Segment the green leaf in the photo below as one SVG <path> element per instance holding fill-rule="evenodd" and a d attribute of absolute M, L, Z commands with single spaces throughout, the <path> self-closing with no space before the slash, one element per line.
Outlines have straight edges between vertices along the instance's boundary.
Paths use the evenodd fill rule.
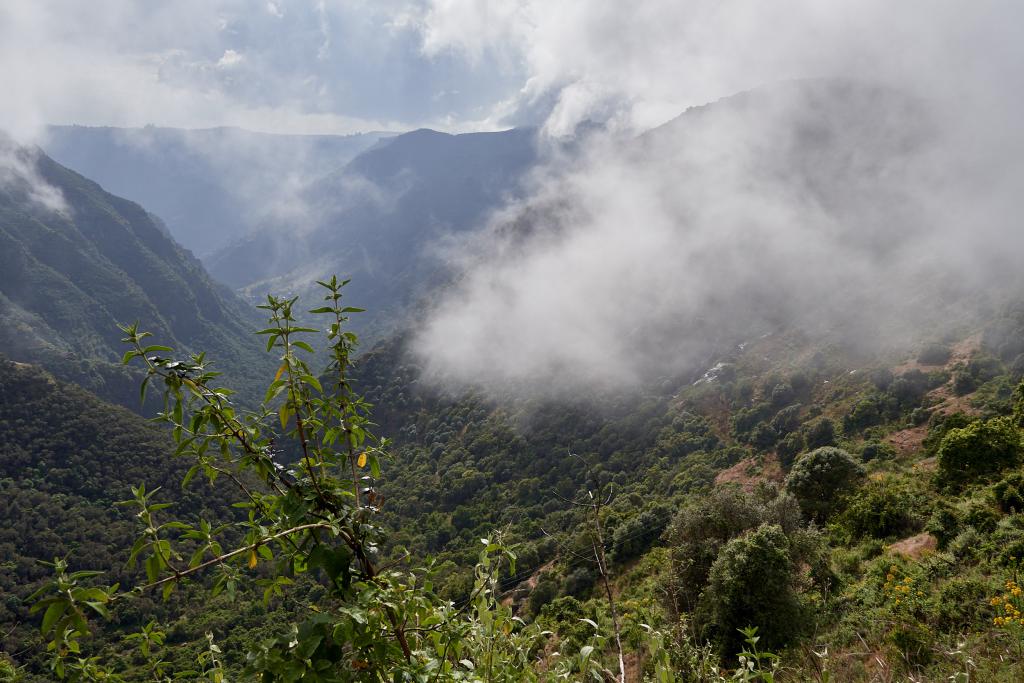
<path fill-rule="evenodd" d="M 43 617 L 41 628 L 41 633 L 45 635 L 51 632 L 54 626 L 67 609 L 68 605 L 64 600 L 60 600 L 49 605 Z"/>
<path fill-rule="evenodd" d="M 145 567 L 147 578 L 150 583 L 154 582 L 158 579 L 161 568 L 161 563 L 159 557 L 154 554 L 146 559 L 145 563 Z"/>
<path fill-rule="evenodd" d="M 142 352 L 144 354 L 148 354 L 159 351 L 166 352 L 173 352 L 173 348 L 161 345 L 151 345 L 144 348 Z"/>
<path fill-rule="evenodd" d="M 318 392 L 322 393 L 323 391 L 322 387 L 319 381 L 311 375 L 305 374 L 301 375 L 299 379 L 304 382 L 315 388 Z"/>

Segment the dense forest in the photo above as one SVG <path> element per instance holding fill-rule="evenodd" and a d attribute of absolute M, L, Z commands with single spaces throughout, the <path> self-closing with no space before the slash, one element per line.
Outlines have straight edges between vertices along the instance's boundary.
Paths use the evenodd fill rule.
<path fill-rule="evenodd" d="M 492 603 L 478 615 L 507 608 L 534 643 L 521 654 L 543 668 L 551 653 L 585 649 L 600 669 L 616 675 L 613 630 L 621 632 L 628 681 L 656 674 L 667 660 L 677 680 L 707 680 L 749 646 L 741 629 L 757 627 L 758 646 L 778 655 L 777 680 L 856 680 L 874 676 L 1016 680 L 1019 611 L 1018 564 L 1024 556 L 1022 414 L 1024 314 L 1011 306 L 963 335 L 925 342 L 910 356 L 871 359 L 783 331 L 737 348 L 704 373 L 681 378 L 663 392 L 613 403 L 554 407 L 548 403 L 443 396 L 415 388 L 416 368 L 393 341 L 359 357 L 350 380 L 374 406 L 375 429 L 395 439 L 370 476 L 382 559 L 411 571 L 432 556 L 430 599 L 457 606 L 480 595 L 479 538 L 497 538 L 516 553 L 515 567 L 499 562 L 490 574 Z M 24 525 L 4 528 L 5 647 L 28 672 L 45 670 L 28 593 L 46 582 L 42 561 L 66 555 L 73 569 L 107 569 L 103 582 L 140 580 L 122 564 L 134 517 L 111 503 L 133 497 L 132 487 L 160 485 L 182 519 L 227 522 L 225 541 L 245 542 L 245 524 L 209 486 L 177 486 L 189 463 L 171 457 L 170 434 L 26 365 L 3 363 L 4 519 Z M 244 652 L 294 619 L 297 606 L 324 600 L 326 574 L 297 576 L 295 587 L 265 603 L 258 588 L 273 577 L 262 561 L 256 570 L 241 564 L 237 593 L 203 600 L 204 582 L 189 583 L 162 602 L 157 595 L 118 605 L 95 645 L 108 656 L 129 646 L 118 639 L 161 619 L 169 647 L 162 667 L 188 667 L 207 629 L 217 636 L 225 672 L 245 667 Z M 332 383 L 306 375 L 312 395 Z M 250 486 L 273 481 L 256 468 Z M 164 416 L 174 424 L 188 424 L 174 409 Z M 282 444 L 284 457 L 302 453 Z"/>

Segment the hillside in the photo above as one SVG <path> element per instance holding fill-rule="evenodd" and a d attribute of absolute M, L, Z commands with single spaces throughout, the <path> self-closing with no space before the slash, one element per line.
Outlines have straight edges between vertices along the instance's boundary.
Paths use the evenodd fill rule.
<path fill-rule="evenodd" d="M 138 406 L 136 381 L 127 377 L 117 364 L 123 351 L 118 323 L 137 322 L 181 348 L 208 351 L 221 368 L 237 372 L 242 389 L 251 388 L 270 365 L 250 335 L 258 319 L 229 290 L 211 280 L 199 262 L 171 238 L 158 219 L 138 205 L 104 191 L 98 184 L 60 165 L 36 149 L 18 148 L 13 152 L 38 172 L 36 180 L 58 194 L 64 207 L 56 209 L 34 201 L 26 183 L 8 182 L 0 188 L 0 351 L 15 360 L 40 363 L 61 377 L 80 383 L 101 396 L 132 407 Z"/>
<path fill-rule="evenodd" d="M 220 279 L 257 297 L 265 290 L 302 292 L 325 273 L 343 273 L 354 280 L 349 292 L 353 304 L 370 309 L 372 318 L 357 323 L 386 331 L 393 329 L 406 311 L 446 278 L 446 242 L 482 228 L 492 211 L 521 192 L 520 182 L 537 159 L 532 129 L 516 129 L 502 132 L 453 135 L 423 129 L 384 140 L 351 161 L 344 168 L 321 179 L 302 194 L 306 210 L 293 221 L 268 221 L 257 231 L 224 248 L 206 260 L 211 271 Z"/>
<path fill-rule="evenodd" d="M 386 432 L 396 438 L 394 478 L 384 484 L 398 545 L 448 561 L 443 591 L 456 599 L 469 589 L 475 540 L 500 530 L 517 545 L 520 562 L 503 584 L 520 613 L 571 639 L 573 618 L 607 618 L 608 611 L 593 558 L 587 513 L 569 501 L 586 501 L 588 489 L 611 494 L 602 519 L 619 600 L 629 629 L 642 622 L 673 630 L 681 675 L 691 674 L 705 638 L 726 658 L 743 645 L 730 629 L 758 624 L 764 645 L 782 654 L 788 680 L 807 680 L 823 667 L 837 680 L 943 679 L 965 669 L 959 653 L 970 653 L 969 671 L 981 680 L 1014 681 L 1021 671 L 999 660 L 1013 652 L 1014 633 L 992 620 L 1002 614 L 990 605 L 1017 576 L 1024 540 L 1019 492 L 1024 471 L 1024 446 L 1019 428 L 1009 428 L 1010 455 L 998 464 L 986 462 L 1014 406 L 1014 390 L 1024 378 L 1024 319 L 1017 304 L 952 338 L 919 341 L 916 346 L 878 354 L 830 346 L 792 330 L 778 330 L 722 354 L 703 372 L 675 378 L 664 390 L 572 404 L 438 395 L 412 382 L 419 372 L 397 345 L 381 347 L 363 359 L 359 372 Z M 789 571 L 765 584 L 755 553 L 723 575 L 722 559 L 772 524 L 781 525 Z M 816 460 L 822 447 L 832 447 L 852 465 L 838 477 Z M 964 429 L 993 431 L 954 457 L 954 445 Z M 974 463 L 960 476 L 956 456 Z M 808 648 L 830 652 L 825 662 L 813 656 Z M 632 681 L 646 665 L 641 652 Z M 906 585 L 914 585 L 908 600 L 901 597 Z M 779 622 L 772 614 L 793 609 Z M 773 602 L 780 591 L 789 603 Z"/>
<path fill-rule="evenodd" d="M 56 161 L 92 179 L 112 193 L 134 201 L 161 217 L 175 240 L 202 258 L 242 236 L 276 211 L 285 211 L 303 186 L 339 168 L 387 135 L 380 132 L 342 136 L 271 135 L 230 128 L 191 130 L 155 127 L 125 128 L 71 126 L 49 126 L 44 149 Z"/>
<path fill-rule="evenodd" d="M 70 555 L 81 568 L 98 569 L 116 566 L 118 578 L 131 574 L 124 568 L 125 542 L 137 533 L 137 521 L 129 510 L 114 503 L 131 497 L 131 487 L 146 482 L 150 487 L 163 486 L 175 491 L 185 468 L 173 460 L 163 431 L 130 411 L 101 401 L 75 385 L 59 382 L 41 369 L 0 358 L 0 520 L 0 593 L 5 597 L 0 603 L 0 649 L 16 653 L 37 640 L 26 599 L 51 572 L 38 562 Z M 180 496 L 181 507 L 199 515 L 207 508 L 200 488 Z"/>

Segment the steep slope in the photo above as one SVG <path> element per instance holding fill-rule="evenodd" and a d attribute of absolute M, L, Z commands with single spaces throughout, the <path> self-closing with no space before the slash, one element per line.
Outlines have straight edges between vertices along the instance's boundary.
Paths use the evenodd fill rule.
<path fill-rule="evenodd" d="M 231 128 L 188 130 L 155 127 L 131 128 L 52 126 L 47 130 L 46 152 L 60 163 L 98 182 L 111 192 L 137 202 L 163 218 L 175 240 L 201 257 L 239 238 L 270 213 L 288 210 L 296 192 L 305 184 L 335 170 L 388 134 L 380 133 L 341 135 L 272 135 Z"/>
<path fill-rule="evenodd" d="M 383 141 L 351 162 L 345 168 L 322 179 L 304 194 L 305 211 L 296 221 L 268 222 L 261 230 L 216 253 L 207 262 L 215 277 L 258 296 L 268 289 L 302 291 L 313 279 L 335 272 L 353 278 L 349 293 L 354 303 L 369 308 L 377 325 L 415 301 L 438 275 L 443 239 L 482 227 L 492 210 L 520 192 L 520 181 L 536 160 L 533 130 L 517 129 L 503 132 L 451 135 L 423 129 Z"/>
<path fill-rule="evenodd" d="M 250 334 L 257 320 L 227 289 L 213 282 L 196 259 L 175 243 L 156 218 L 138 205 L 105 192 L 99 185 L 65 168 L 37 150 L 14 148 L 11 154 L 35 175 L 11 179 L 0 186 L 0 350 L 16 360 L 39 362 L 68 379 L 82 381 L 103 396 L 131 406 L 135 391 L 125 393 L 124 376 L 108 368 L 123 352 L 117 323 L 137 321 L 165 343 L 186 349 L 208 351 L 221 367 L 236 372 L 244 389 L 249 387 L 269 363 Z M 59 199 L 48 205 L 33 200 L 32 193 L 42 187 Z"/>
<path fill-rule="evenodd" d="M 130 487 L 146 482 L 149 489 L 162 485 L 176 491 L 185 467 L 173 461 L 162 430 L 130 411 L 103 402 L 79 387 L 59 382 L 38 368 L 0 359 L 0 558 L 0 595 L 0 632 L 6 641 L 0 648 L 15 653 L 32 641 L 35 629 L 26 598 L 50 573 L 40 562 L 71 553 L 76 565 L 93 569 L 116 568 L 123 577 L 125 550 L 138 529 L 132 512 L 113 503 L 131 497 Z M 185 491 L 183 505 L 197 513 L 203 509 L 202 497 Z"/>

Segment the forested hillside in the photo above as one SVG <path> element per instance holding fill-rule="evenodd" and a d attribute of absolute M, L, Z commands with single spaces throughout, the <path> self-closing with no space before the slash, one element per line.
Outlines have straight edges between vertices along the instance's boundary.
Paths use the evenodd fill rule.
<path fill-rule="evenodd" d="M 175 462 L 164 431 L 126 409 L 105 403 L 72 384 L 60 382 L 39 368 L 2 359 L 0 365 L 0 527 L 0 592 L 5 597 L 0 606 L 0 630 L 3 650 L 31 655 L 26 649 L 39 642 L 28 598 L 51 572 L 39 562 L 70 555 L 78 567 L 85 569 L 112 569 L 120 580 L 132 574 L 125 568 L 124 542 L 136 532 L 134 514 L 116 502 L 131 498 L 131 487 L 146 481 L 150 487 L 163 486 L 175 491 L 186 468 L 181 462 Z M 182 508 L 193 514 L 202 514 L 208 494 L 187 492 L 177 497 Z M 139 620 L 138 613 L 127 620 Z"/>
<path fill-rule="evenodd" d="M 60 165 L 36 149 L 16 148 L 11 151 L 38 172 L 36 181 L 56 198 L 49 206 L 33 200 L 28 183 L 5 183 L 0 189 L 0 350 L 12 359 L 42 364 L 60 377 L 73 381 L 108 399 L 134 408 L 138 407 L 137 381 L 115 365 L 122 353 L 118 324 L 146 320 L 160 335 L 190 349 L 208 351 L 219 358 L 220 367 L 238 372 L 241 389 L 250 389 L 269 365 L 251 336 L 258 318 L 226 288 L 210 279 L 200 263 L 172 239 L 158 219 L 138 205 L 105 192 L 99 185 Z"/>

